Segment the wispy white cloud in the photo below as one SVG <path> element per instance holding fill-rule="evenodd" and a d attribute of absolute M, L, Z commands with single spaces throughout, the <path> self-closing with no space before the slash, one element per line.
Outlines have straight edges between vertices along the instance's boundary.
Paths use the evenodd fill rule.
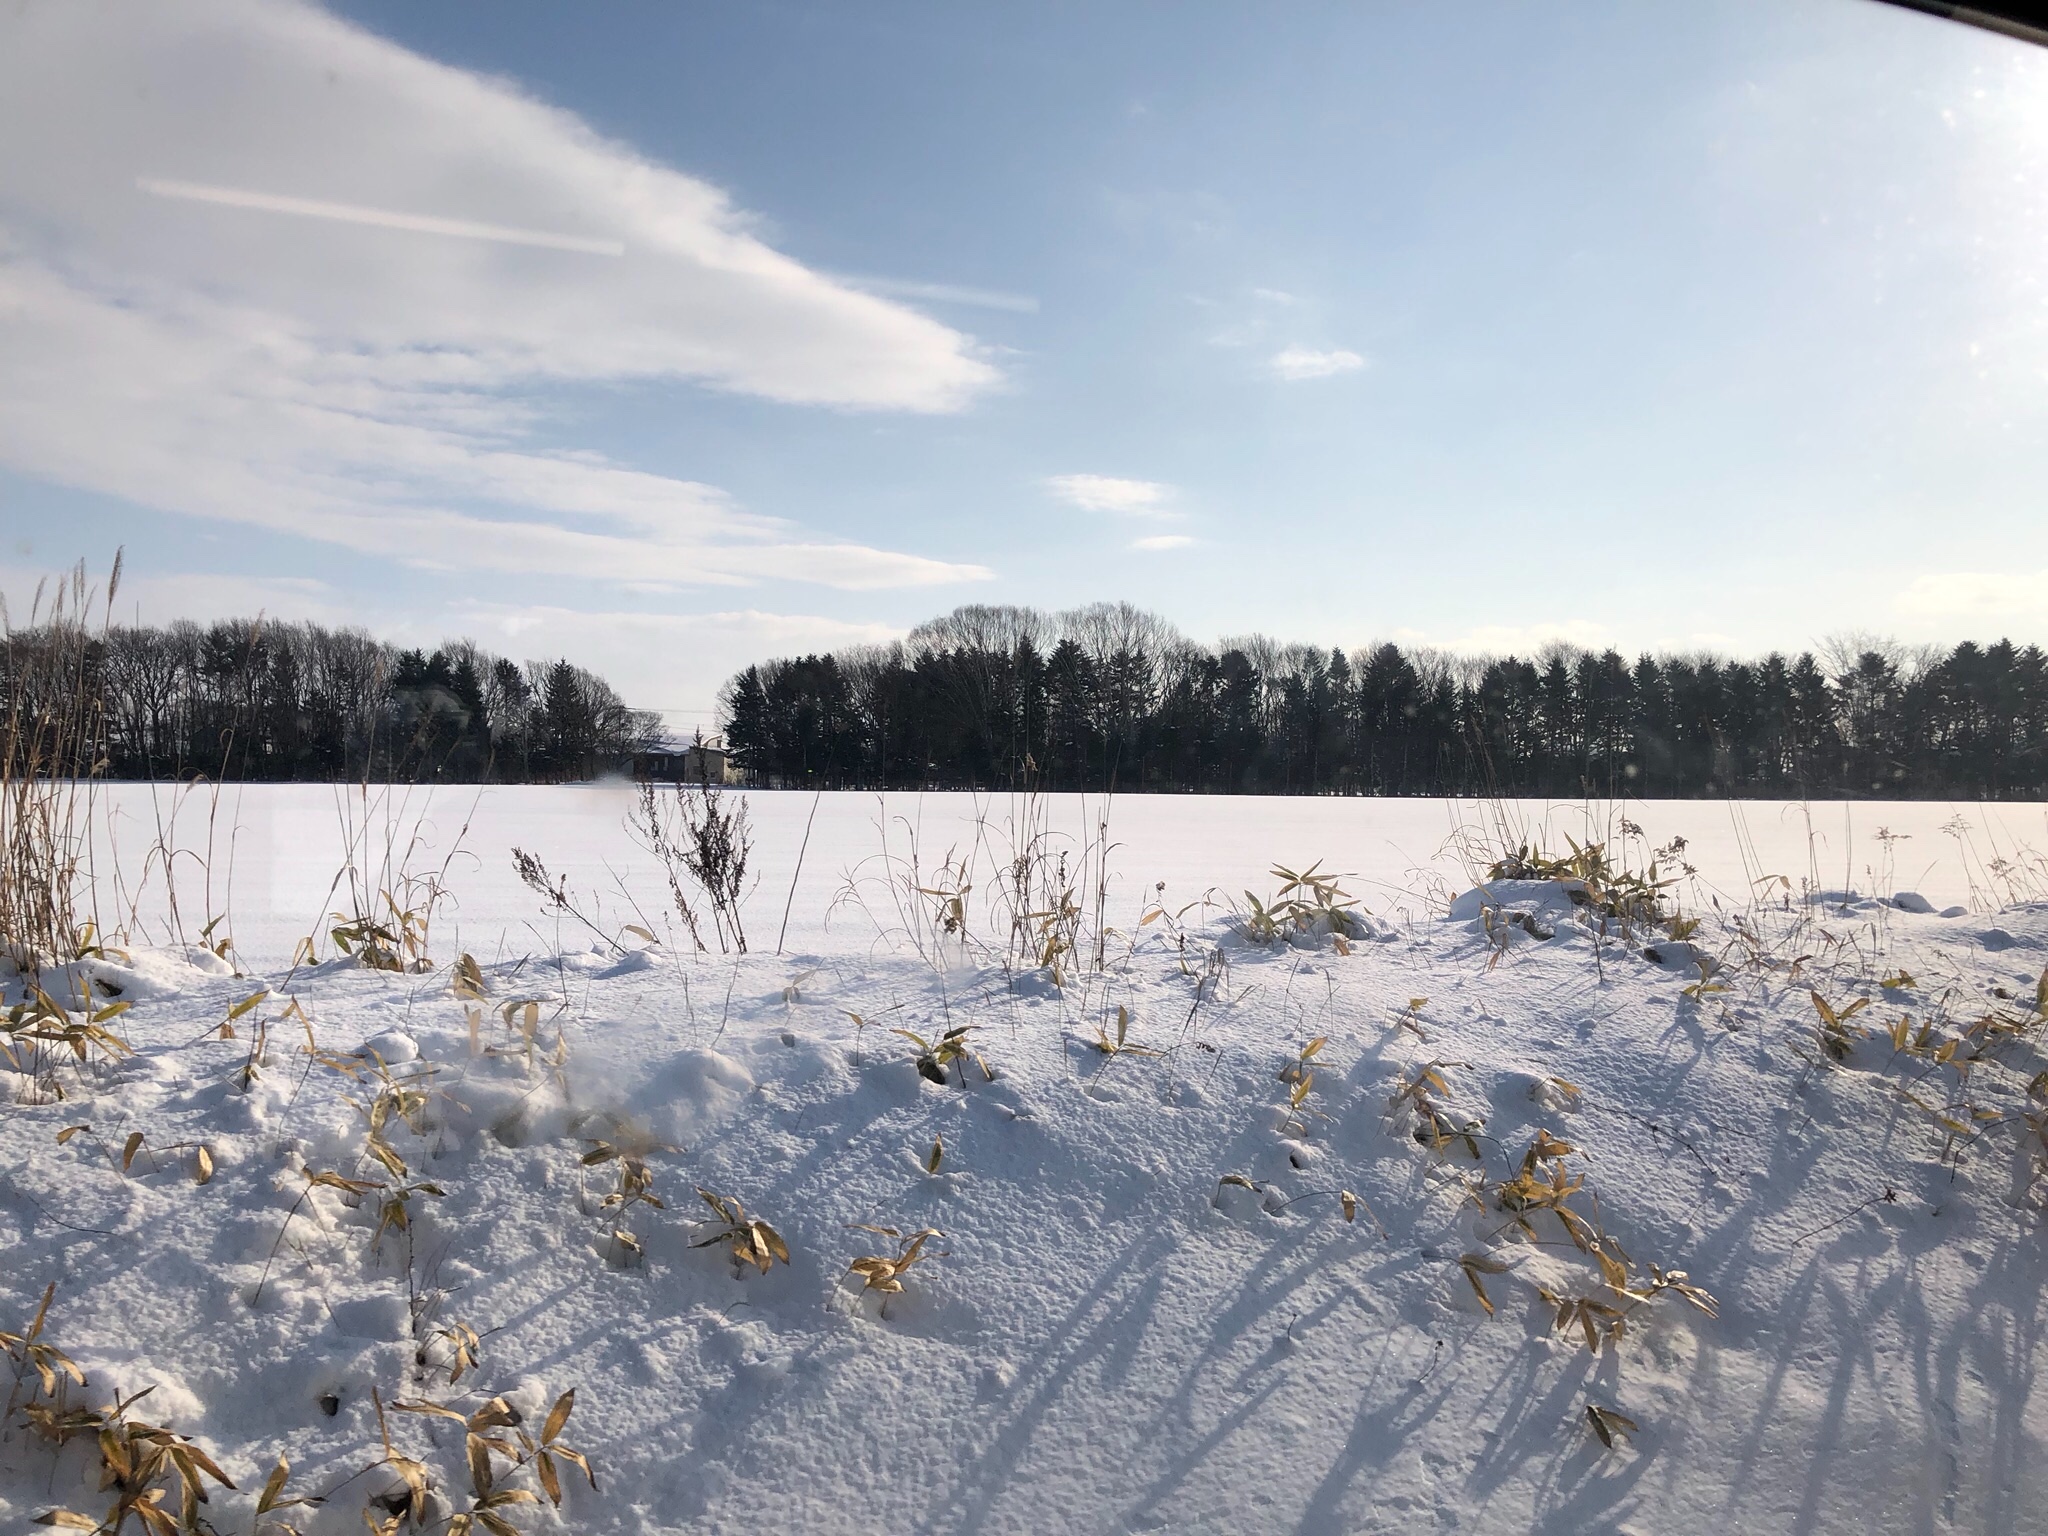
<path fill-rule="evenodd" d="M 1136 516 L 1161 517 L 1174 515 L 1169 506 L 1173 488 L 1159 482 L 1083 473 L 1050 477 L 1046 483 L 1057 497 L 1085 510 L 1104 511 Z"/>
<path fill-rule="evenodd" d="M 1130 546 L 1133 550 L 1146 551 L 1164 551 L 1188 547 L 1197 542 L 1191 536 L 1181 535 L 1156 535 L 1133 540 Z"/>
<path fill-rule="evenodd" d="M 1611 643 L 1611 630 L 1595 621 L 1572 619 L 1562 621 L 1540 622 L 1521 626 L 1483 625 L 1470 629 L 1450 642 L 1449 648 L 1456 651 L 1485 655 L 1517 655 L 1527 658 L 1553 643 L 1562 643 L 1590 650 L 1602 650 Z"/>
<path fill-rule="evenodd" d="M 1920 576 L 1895 598 L 1895 606 L 1900 613 L 1916 618 L 2048 616 L 2048 571 L 2000 574 L 1971 572 L 1933 573 Z"/>
<path fill-rule="evenodd" d="M 1292 381 L 1323 378 L 1364 368 L 1366 360 L 1360 354 L 1346 349 L 1318 350 L 1291 344 L 1274 355 L 1269 361 L 1270 370 L 1280 379 Z"/>
<path fill-rule="evenodd" d="M 229 573 L 138 571 L 131 566 L 124 574 L 111 604 L 105 602 L 105 569 L 87 570 L 93 593 L 89 616 L 96 624 L 102 617 L 115 624 L 160 624 L 187 618 L 203 621 L 228 617 L 249 618 L 258 616 L 287 621 L 310 620 L 333 625 L 362 623 L 362 608 L 329 583 L 313 577 L 248 576 Z M 25 623 L 33 611 L 38 587 L 49 588 L 52 573 L 23 564 L 0 564 L 0 596 L 14 620 Z"/>
<path fill-rule="evenodd" d="M 301 0 L 199 0 L 173 8 L 16 7 L 0 20 L 0 140 L 43 146 L 0 163 L 0 466 L 160 509 L 260 525 L 424 565 L 681 585 L 795 579 L 858 588 L 980 579 L 986 569 L 845 543 L 744 511 L 714 486 L 646 473 L 595 454 L 537 446 L 547 391 L 564 384 L 673 380 L 795 404 L 927 412 L 959 410 L 998 377 L 978 346 L 932 318 L 814 271 L 770 248 L 719 189 L 648 159 L 506 85 L 411 54 Z"/>

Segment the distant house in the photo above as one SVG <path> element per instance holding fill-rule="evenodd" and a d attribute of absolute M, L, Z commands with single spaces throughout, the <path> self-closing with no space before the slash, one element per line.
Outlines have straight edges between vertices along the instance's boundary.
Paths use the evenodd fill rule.
<path fill-rule="evenodd" d="M 723 785 L 741 782 L 741 774 L 731 762 L 727 748 L 716 739 L 706 740 L 700 736 L 687 741 L 678 738 L 657 737 L 634 754 L 633 773 L 636 778 L 651 781 L 699 783 Z"/>

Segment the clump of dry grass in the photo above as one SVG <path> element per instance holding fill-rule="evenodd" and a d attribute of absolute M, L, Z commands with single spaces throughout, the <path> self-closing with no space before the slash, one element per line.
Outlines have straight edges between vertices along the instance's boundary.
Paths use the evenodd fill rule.
<path fill-rule="evenodd" d="M 1420 1064 L 1389 1099 L 1389 1109 L 1398 1114 L 1405 1110 L 1414 1117 L 1413 1138 L 1440 1154 L 1461 1145 L 1476 1162 L 1482 1160 L 1478 1139 L 1484 1123 L 1481 1118 L 1453 1118 L 1439 1096 L 1448 1096 L 1450 1089 L 1445 1070 L 1470 1064 L 1439 1059 Z"/>
<path fill-rule="evenodd" d="M 908 1040 L 916 1047 L 914 1062 L 919 1075 L 941 1086 L 950 1083 L 950 1069 L 956 1063 L 960 1064 L 964 1080 L 965 1063 L 970 1060 L 978 1066 L 985 1081 L 993 1081 L 995 1075 L 984 1058 L 967 1043 L 967 1036 L 976 1026 L 970 1024 L 953 1026 L 932 1039 L 907 1029 L 895 1028 L 890 1031 Z"/>
<path fill-rule="evenodd" d="M 1809 995 L 1819 1018 L 1819 1043 L 1827 1056 L 1838 1064 L 1846 1062 L 1853 1053 L 1856 1043 L 1867 1034 L 1861 1027 L 1852 1025 L 1849 1021 L 1872 1003 L 1868 997 L 1859 998 L 1838 1009 L 1818 991 L 1810 991 Z"/>
<path fill-rule="evenodd" d="M 200 1446 L 165 1427 L 131 1416 L 132 1407 L 156 1389 L 149 1387 L 96 1408 L 68 1401 L 67 1387 L 87 1388 L 87 1376 L 63 1351 L 43 1337 L 55 1283 L 47 1287 L 32 1323 L 22 1334 L 0 1331 L 0 1347 L 16 1365 L 18 1380 L 0 1422 L 10 1421 L 18 1410 L 38 1437 L 59 1450 L 76 1439 L 88 1440 L 96 1456 L 101 1490 L 114 1493 L 113 1503 L 101 1517 L 62 1507 L 49 1510 L 34 1519 L 37 1525 L 119 1535 L 132 1517 L 149 1536 L 190 1536 L 212 1528 L 201 1519 L 200 1506 L 208 1502 L 208 1482 L 231 1489 L 236 1486 Z M 275 1473 L 258 1514 L 280 1506 L 274 1499 L 283 1479 Z M 20 1401 L 21 1374 L 35 1377 L 27 1402 Z"/>
<path fill-rule="evenodd" d="M 691 1247 L 705 1247 L 723 1243 L 728 1244 L 736 1272 L 750 1265 L 765 1275 L 777 1259 L 786 1265 L 790 1262 L 790 1250 L 775 1228 L 758 1216 L 749 1216 L 740 1200 L 698 1186 L 697 1192 L 714 1213 L 714 1221 L 705 1223 L 716 1228 L 709 1235 L 693 1242 Z"/>
<path fill-rule="evenodd" d="M 943 1252 L 926 1252 L 926 1246 L 931 1239 L 943 1235 L 938 1228 L 924 1228 L 907 1234 L 898 1228 L 851 1223 L 853 1229 L 889 1238 L 897 1244 L 894 1254 L 858 1256 L 849 1263 L 846 1279 L 859 1278 L 862 1283 L 854 1298 L 856 1304 L 869 1293 L 881 1294 L 884 1317 L 889 1298 L 904 1291 L 904 1275 L 916 1265 L 929 1259 L 948 1256 Z"/>
<path fill-rule="evenodd" d="M 445 1536 L 469 1536 L 478 1527 L 494 1536 L 522 1536 L 508 1515 L 512 1509 L 540 1502 L 541 1493 L 558 1509 L 563 1499 L 561 1467 L 571 1465 L 583 1473 L 594 1491 L 598 1484 L 587 1456 L 561 1439 L 576 1400 L 573 1387 L 556 1398 L 536 1438 L 523 1428 L 521 1416 L 503 1396 L 495 1396 L 468 1414 L 432 1401 L 394 1401 L 392 1411 L 452 1421 L 462 1428 L 470 1505 L 445 1516 Z M 381 1397 L 372 1391 L 384 1456 L 365 1471 L 389 1466 L 400 1482 L 370 1502 L 385 1512 L 382 1520 L 365 1509 L 365 1520 L 374 1536 L 395 1536 L 405 1521 L 417 1529 L 426 1524 L 433 1477 L 425 1463 L 394 1446 Z M 530 1469 L 541 1491 L 510 1485 L 509 1479 Z"/>
<path fill-rule="evenodd" d="M 27 996 L 0 1016 L 0 1054 L 14 1071 L 26 1077 L 45 1099 L 63 1099 L 64 1093 L 56 1068 L 66 1050 L 80 1067 L 95 1057 L 105 1061 L 119 1060 L 135 1054 L 129 1043 L 106 1027 L 132 1006 L 125 1000 L 97 1005 L 83 985 L 73 1013 L 33 981 L 26 986 Z"/>
<path fill-rule="evenodd" d="M 562 1008 L 558 1008 L 553 1017 L 556 1028 L 554 1041 L 543 1054 L 540 1036 L 542 998 L 516 997 L 501 1003 L 496 1009 L 507 1038 L 503 1044 L 486 1044 L 482 1037 L 483 1008 L 473 1001 L 464 1006 L 471 1056 L 519 1057 L 526 1076 L 531 1078 L 537 1065 L 546 1067 L 559 1083 L 570 1056 Z"/>
<path fill-rule="evenodd" d="M 553 876 L 539 857 L 515 846 L 511 852 L 515 871 L 523 884 L 541 898 L 549 911 L 570 918 L 617 953 L 624 954 L 625 949 L 614 935 L 607 932 L 590 912 L 580 905 L 566 876 Z"/>
<path fill-rule="evenodd" d="M 648 1160 L 655 1151 L 674 1151 L 629 1121 L 614 1116 L 611 1138 L 592 1138 L 590 1148 L 580 1159 L 585 1168 L 611 1163 L 617 1164 L 617 1186 L 602 1198 L 599 1209 L 610 1214 L 613 1227 L 609 1256 L 614 1264 L 636 1263 L 644 1253 L 644 1241 L 627 1223 L 636 1206 L 658 1211 L 667 1209 L 664 1201 L 653 1192 L 653 1173 Z"/>
<path fill-rule="evenodd" d="M 1300 873 L 1276 864 L 1270 872 L 1280 884 L 1275 894 L 1265 902 L 1248 890 L 1244 893 L 1246 909 L 1233 915 L 1233 925 L 1244 940 L 1261 945 L 1272 945 L 1289 937 L 1327 932 L 1340 954 L 1349 954 L 1351 941 L 1365 936 L 1358 914 L 1358 903 L 1337 882 L 1345 877 L 1321 873 L 1319 860 Z"/>
<path fill-rule="evenodd" d="M 1633 1313 L 1669 1293 L 1709 1316 L 1719 1316 L 1715 1297 L 1691 1281 L 1684 1270 L 1666 1269 L 1653 1261 L 1642 1274 L 1618 1242 L 1603 1231 L 1597 1218 L 1578 1210 L 1571 1202 L 1585 1190 L 1585 1176 L 1567 1165 L 1577 1148 L 1548 1130 L 1540 1127 L 1517 1168 L 1492 1188 L 1496 1207 L 1511 1218 L 1506 1229 L 1532 1245 L 1551 1246 L 1534 1223 L 1538 1214 L 1548 1212 L 1561 1227 L 1570 1247 L 1591 1261 L 1598 1281 L 1585 1294 L 1536 1283 L 1534 1289 L 1552 1313 L 1553 1331 L 1578 1334 L 1591 1354 L 1622 1340 Z M 1486 1253 L 1465 1253 L 1457 1262 L 1485 1313 L 1492 1316 L 1496 1308 L 1485 1286 L 1485 1277 L 1510 1274 L 1510 1266 Z"/>
<path fill-rule="evenodd" d="M 1317 1112 L 1307 1108 L 1307 1101 L 1315 1083 L 1315 1074 L 1310 1064 L 1327 1042 L 1327 1036 L 1317 1035 L 1304 1045 L 1296 1057 L 1287 1062 L 1276 1075 L 1280 1082 L 1290 1085 L 1288 1100 L 1280 1126 L 1282 1135 L 1306 1135 L 1309 1116 Z"/>
<path fill-rule="evenodd" d="M 1642 873 L 1626 868 L 1609 854 L 1606 843 L 1590 842 L 1583 846 L 1567 835 L 1571 853 L 1565 856 L 1546 855 L 1540 847 L 1525 844 L 1495 859 L 1488 869 L 1488 880 L 1556 881 L 1565 884 L 1573 904 L 1604 920 L 1615 923 L 1625 938 L 1644 928 L 1662 928 L 1674 920 L 1667 893 L 1677 882 L 1673 877 L 1660 877 L 1659 864 L 1654 858 Z"/>
<path fill-rule="evenodd" d="M 52 1281 L 47 1287 L 32 1321 L 22 1333 L 0 1331 L 0 1348 L 15 1365 L 18 1377 L 24 1371 L 33 1371 L 42 1395 L 53 1400 L 58 1396 L 61 1374 L 82 1387 L 87 1382 L 84 1374 L 65 1352 L 42 1336 L 56 1288 Z M 16 1396 L 10 1397 L 5 1418 L 16 1410 L 19 1385 L 17 1381 Z"/>
<path fill-rule="evenodd" d="M 674 907 L 696 950 L 705 950 L 700 917 L 684 891 L 684 875 L 703 893 L 721 953 L 747 953 L 748 946 L 742 920 L 742 904 L 750 890 L 748 875 L 753 835 L 745 796 L 729 796 L 720 786 L 707 782 L 673 784 L 665 797 L 649 782 L 640 783 L 636 803 L 626 820 L 627 832 L 661 863 Z"/>
<path fill-rule="evenodd" d="M 365 783 L 337 795 L 337 814 L 347 858 L 329 886 L 330 899 L 339 893 L 346 905 L 329 913 L 328 939 L 335 953 L 371 968 L 403 974 L 431 971 L 431 931 L 439 909 L 451 899 L 447 878 L 469 832 L 465 821 L 438 864 L 429 866 L 431 835 L 425 806 L 416 811 L 391 785 L 375 789 Z M 293 965 L 317 959 L 317 942 L 310 936 L 301 941 Z"/>

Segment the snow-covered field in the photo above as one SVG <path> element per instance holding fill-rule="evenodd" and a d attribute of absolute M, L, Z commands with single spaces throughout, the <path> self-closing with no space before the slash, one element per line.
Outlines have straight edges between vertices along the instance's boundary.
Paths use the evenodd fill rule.
<path fill-rule="evenodd" d="M 338 797 L 326 788 L 233 789 L 175 807 L 177 923 L 149 854 L 170 794 L 124 786 L 98 870 L 102 927 L 131 927 L 126 951 L 43 977 L 60 1002 L 86 981 L 133 1056 L 57 1050 L 0 1079 L 0 1329 L 22 1334 L 54 1283 L 43 1333 L 88 1379 L 59 1389 L 78 1408 L 151 1387 L 128 1416 L 191 1438 L 230 1479 L 196 1514 L 220 1533 L 339 1532 L 386 1519 L 418 1462 L 429 1529 L 477 1505 L 462 1424 L 391 1406 L 435 1402 L 477 1419 L 494 1492 L 542 1492 L 530 1450 L 563 1392 L 576 1394 L 556 1441 L 587 1454 L 598 1486 L 558 1460 L 563 1499 L 482 1506 L 521 1531 L 2020 1531 L 2048 1529 L 2039 1164 L 2046 906 L 2036 902 L 2042 806 L 1658 804 L 1607 807 L 1169 798 L 1077 802 L 758 794 L 747 957 L 686 952 L 655 862 L 623 832 L 624 787 Z M 1603 924 L 1556 881 L 1469 890 L 1479 843 L 1588 833 L 1644 866 L 1658 844 L 1690 932 Z M 426 972 L 392 975 L 330 956 L 348 826 L 361 869 L 392 859 L 446 875 Z M 18 1373 L 0 1457 L 0 1521 L 112 1507 L 90 1433 L 56 1451 L 22 1411 L 50 1403 L 32 1367 Z M 1081 943 L 1053 976 L 1012 945 L 999 877 L 1027 820 L 1070 858 Z M 1370 915 L 1261 943 L 1229 903 L 1319 859 Z M 789 1260 L 740 1266 L 698 1186 L 773 1224 Z M 852 1261 L 896 1252 L 933 1227 L 898 1293 L 855 1294 Z M 513 878 L 513 846 L 541 857 L 608 943 Z M 945 932 L 942 862 L 968 856 L 967 936 Z M 913 1042 L 962 1025 L 973 1053 L 922 1077 Z M 255 1497 L 281 1454 L 306 1505 L 257 1514 Z M 485 998 L 473 1003 L 454 964 L 467 952 Z"/>

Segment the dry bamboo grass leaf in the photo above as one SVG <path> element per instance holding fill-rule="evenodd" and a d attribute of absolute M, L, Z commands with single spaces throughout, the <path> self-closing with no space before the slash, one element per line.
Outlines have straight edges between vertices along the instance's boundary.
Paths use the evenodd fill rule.
<path fill-rule="evenodd" d="M 1489 1318 L 1495 1314 L 1495 1307 L 1483 1284 L 1482 1275 L 1501 1275 L 1509 1272 L 1509 1265 L 1481 1254 L 1467 1253 L 1460 1256 L 1458 1263 L 1476 1298 Z"/>
<path fill-rule="evenodd" d="M 475 1369 L 480 1358 L 481 1338 L 472 1327 L 459 1322 L 452 1322 L 448 1327 L 438 1330 L 433 1336 L 446 1344 L 450 1366 L 449 1386 L 456 1385 L 466 1371 Z"/>
<path fill-rule="evenodd" d="M 64 1352 L 53 1344 L 42 1341 L 41 1336 L 56 1287 L 54 1280 L 48 1284 L 32 1321 L 25 1333 L 17 1334 L 0 1331 L 0 1349 L 18 1363 L 35 1370 L 43 1395 L 54 1397 L 58 1388 L 57 1372 L 61 1372 L 82 1388 L 87 1382 L 84 1373 Z"/>
<path fill-rule="evenodd" d="M 1102 1023 L 1097 1025 L 1097 1039 L 1091 1044 L 1104 1055 L 1112 1057 L 1122 1055 L 1156 1056 L 1161 1053 L 1153 1048 L 1132 1044 L 1127 1040 L 1132 1018 L 1129 1008 L 1119 1004 L 1116 1017 L 1116 1032 L 1113 1040 Z"/>
<path fill-rule="evenodd" d="M 1589 1403 L 1586 1408 L 1587 1418 L 1595 1434 L 1606 1448 L 1613 1449 L 1617 1447 L 1617 1437 L 1623 1434 L 1632 1434 L 1640 1431 L 1637 1422 L 1616 1410 Z"/>
<path fill-rule="evenodd" d="M 1539 1285 L 1538 1294 L 1555 1312 L 1554 1331 L 1569 1332 L 1576 1328 L 1589 1353 L 1597 1355 L 1603 1342 L 1618 1342 L 1626 1333 L 1626 1312 L 1590 1298 L 1566 1296 Z"/>
<path fill-rule="evenodd" d="M 552 1407 L 545 1421 L 537 1444 L 521 1430 L 520 1442 L 528 1459 L 533 1462 L 537 1476 L 553 1505 L 558 1508 L 563 1500 L 557 1461 L 567 1462 L 582 1471 L 594 1492 L 598 1486 L 592 1467 L 584 1454 L 562 1442 L 559 1437 L 573 1410 L 576 1391 L 572 1388 L 561 1395 Z"/>
<path fill-rule="evenodd" d="M 1846 1062 L 1852 1053 L 1856 1042 L 1865 1036 L 1866 1031 L 1849 1023 L 1855 1015 L 1870 1005 L 1870 998 L 1859 998 L 1839 1010 L 1816 990 L 1809 990 L 1809 996 L 1820 1019 L 1820 1042 L 1828 1057 L 1838 1063 Z"/>
<path fill-rule="evenodd" d="M 280 1454 L 259 1495 L 256 1512 L 259 1516 L 290 1507 L 317 1505 L 323 1501 L 316 1497 L 282 1497 L 290 1475 L 290 1465 L 286 1456 Z"/>
<path fill-rule="evenodd" d="M 203 1186 L 210 1182 L 215 1172 L 214 1160 L 207 1146 L 201 1145 L 195 1149 L 195 1159 L 194 1178 L 196 1184 Z"/>

